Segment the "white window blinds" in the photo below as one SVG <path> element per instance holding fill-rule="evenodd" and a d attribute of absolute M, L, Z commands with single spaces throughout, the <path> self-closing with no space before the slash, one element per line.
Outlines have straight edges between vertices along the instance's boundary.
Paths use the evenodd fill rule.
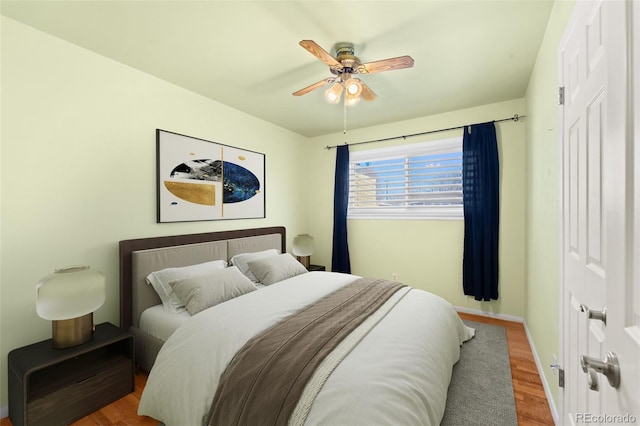
<path fill-rule="evenodd" d="M 378 149 L 357 151 L 350 154 L 350 182 L 348 218 L 426 218 L 441 219 L 462 218 L 462 138 L 451 139 Z"/>

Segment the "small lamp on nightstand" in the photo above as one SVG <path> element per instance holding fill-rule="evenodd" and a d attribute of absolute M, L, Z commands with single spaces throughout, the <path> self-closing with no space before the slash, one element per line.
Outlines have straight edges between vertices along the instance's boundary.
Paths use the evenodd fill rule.
<path fill-rule="evenodd" d="M 94 270 L 87 266 L 75 266 L 55 270 L 52 274 L 46 276 L 36 285 L 36 312 L 43 319 L 52 320 L 52 332 L 53 348 L 61 349 L 79 345 L 86 342 L 92 338 L 93 330 L 93 312 L 102 306 L 105 300 L 105 277 L 100 271 Z"/>
<path fill-rule="evenodd" d="M 304 266 L 308 269 L 310 264 L 310 257 L 314 250 L 314 240 L 312 236 L 308 234 L 301 234 L 294 237 L 293 244 L 292 253 L 296 256 L 298 261 Z"/>

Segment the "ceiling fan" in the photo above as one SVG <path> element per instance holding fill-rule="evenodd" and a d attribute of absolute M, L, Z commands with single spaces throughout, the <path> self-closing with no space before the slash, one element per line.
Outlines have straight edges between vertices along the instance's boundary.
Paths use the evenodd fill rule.
<path fill-rule="evenodd" d="M 293 93 L 294 97 L 303 95 L 328 84 L 333 84 L 325 93 L 327 100 L 334 103 L 339 103 L 342 91 L 345 91 L 345 104 L 356 103 L 361 97 L 368 101 L 375 100 L 377 96 L 362 80 L 352 75 L 369 74 L 398 69 L 409 68 L 414 65 L 414 60 L 408 55 L 365 63 L 361 63 L 359 59 L 354 54 L 354 47 L 352 43 L 339 43 L 335 45 L 336 57 L 334 57 L 312 40 L 303 40 L 298 43 L 316 57 L 329 66 L 330 71 L 334 76 L 322 80 Z"/>

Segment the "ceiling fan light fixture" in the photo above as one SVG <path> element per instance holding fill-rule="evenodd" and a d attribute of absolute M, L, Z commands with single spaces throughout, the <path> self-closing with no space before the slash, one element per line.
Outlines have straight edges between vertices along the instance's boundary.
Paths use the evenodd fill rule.
<path fill-rule="evenodd" d="M 332 103 L 337 103 L 341 100 L 340 99 L 343 89 L 342 83 L 336 82 L 330 88 L 326 90 L 325 94 L 326 100 Z"/>
<path fill-rule="evenodd" d="M 350 91 L 346 91 L 345 94 L 345 104 L 349 106 L 357 104 L 360 100 L 360 98 L 359 94 L 352 94 L 348 92 Z"/>
<path fill-rule="evenodd" d="M 355 78 L 350 78 L 345 81 L 345 85 L 347 94 L 356 97 L 358 97 L 362 91 L 362 86 L 359 79 Z"/>

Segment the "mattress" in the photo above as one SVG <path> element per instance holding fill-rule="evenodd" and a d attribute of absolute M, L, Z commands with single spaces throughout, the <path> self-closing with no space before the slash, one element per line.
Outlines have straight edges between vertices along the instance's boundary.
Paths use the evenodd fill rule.
<path fill-rule="evenodd" d="M 167 312 L 161 304 L 145 309 L 141 315 L 139 322 L 139 328 L 143 331 L 158 339 L 165 341 L 169 338 L 178 327 L 192 316 L 186 311 L 175 313 Z"/>

